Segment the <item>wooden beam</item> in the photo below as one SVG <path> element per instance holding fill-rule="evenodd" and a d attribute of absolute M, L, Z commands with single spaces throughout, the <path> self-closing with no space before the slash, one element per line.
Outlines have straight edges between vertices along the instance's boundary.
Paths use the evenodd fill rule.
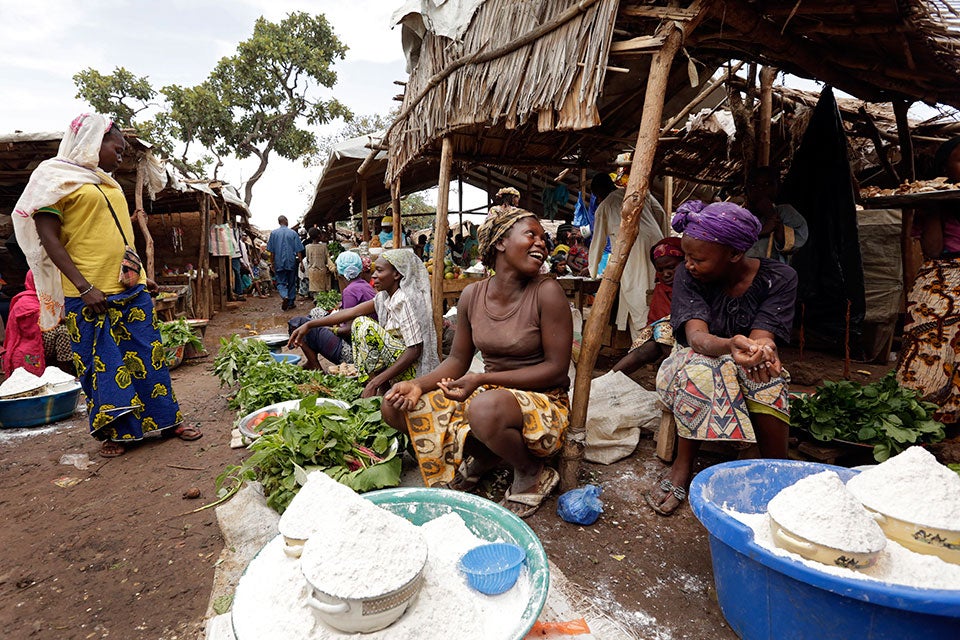
<path fill-rule="evenodd" d="M 440 170 L 438 184 L 437 208 L 433 241 L 433 272 L 431 276 L 431 287 L 433 318 L 436 329 L 438 355 L 442 360 L 443 307 L 444 260 L 448 227 L 449 195 L 453 157 L 453 145 L 450 136 L 445 136 L 442 140 Z"/>
<path fill-rule="evenodd" d="M 590 387 L 604 326 L 608 321 L 627 257 L 638 235 L 640 216 L 649 187 L 649 181 L 661 128 L 662 116 L 668 81 L 673 60 L 683 40 L 684 33 L 676 23 L 670 22 L 662 26 L 660 31 L 666 36 L 663 48 L 653 57 L 647 82 L 640 127 L 623 205 L 621 226 L 591 312 L 583 331 L 582 349 L 577 365 L 571 416 L 560 465 L 561 487 L 564 491 L 577 486 L 579 465 L 585 444 L 587 407 L 590 399 Z"/>
<path fill-rule="evenodd" d="M 371 234 L 368 209 L 368 205 L 367 180 L 360 180 L 361 194 L 362 241 L 367 242 L 371 239 Z"/>
<path fill-rule="evenodd" d="M 391 185 L 392 210 L 393 218 L 393 248 L 397 249 L 401 248 L 402 234 L 401 223 L 400 182 L 398 178 Z"/>
<path fill-rule="evenodd" d="M 197 291 L 199 303 L 194 309 L 204 318 L 212 318 L 214 314 L 212 288 L 211 280 L 209 276 L 210 261 L 209 256 L 210 206 L 211 195 L 205 193 L 201 195 L 200 212 L 200 230 L 199 256 L 197 270 Z"/>
<path fill-rule="evenodd" d="M 771 127 L 772 111 L 772 86 L 778 71 L 775 67 L 765 66 L 760 70 L 760 98 L 759 121 L 757 125 L 757 166 L 767 167 L 770 163 Z"/>
<path fill-rule="evenodd" d="M 907 181 L 912 181 L 916 180 L 914 154 L 914 149 L 908 116 L 909 102 L 901 100 L 896 100 L 892 102 L 895 115 L 901 155 L 901 160 L 899 174 Z"/>
<path fill-rule="evenodd" d="M 138 160 L 136 170 L 135 193 L 135 210 L 134 215 L 136 218 L 144 238 L 146 258 L 146 274 L 148 279 L 155 280 L 155 259 L 154 242 L 148 226 L 147 215 L 143 207 L 143 192 L 145 177 L 144 163 L 146 162 L 145 156 L 141 156 Z"/>
<path fill-rule="evenodd" d="M 610 50 L 611 54 L 641 51 L 659 48 L 663 43 L 663 38 L 652 36 L 640 36 L 627 40 L 612 42 Z"/>
<path fill-rule="evenodd" d="M 678 112 L 664 125 L 663 130 L 666 132 L 670 131 L 677 123 L 685 117 L 711 93 L 728 81 L 745 63 L 741 61 L 727 70 L 723 75 L 714 82 L 708 82 L 706 86 L 686 105 Z"/>

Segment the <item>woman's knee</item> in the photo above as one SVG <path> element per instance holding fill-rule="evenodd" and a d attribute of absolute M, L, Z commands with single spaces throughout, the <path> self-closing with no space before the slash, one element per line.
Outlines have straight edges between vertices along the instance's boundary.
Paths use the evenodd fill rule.
<path fill-rule="evenodd" d="M 406 419 L 407 415 L 406 412 L 396 408 L 392 405 L 382 401 L 381 408 L 381 414 L 384 421 L 393 428 L 403 433 L 408 433 L 408 429 Z"/>
<path fill-rule="evenodd" d="M 500 389 L 495 389 L 480 393 L 470 400 L 466 415 L 471 431 L 479 440 L 483 441 L 506 428 L 518 427 L 522 424 L 523 418 L 520 406 L 511 392 Z"/>

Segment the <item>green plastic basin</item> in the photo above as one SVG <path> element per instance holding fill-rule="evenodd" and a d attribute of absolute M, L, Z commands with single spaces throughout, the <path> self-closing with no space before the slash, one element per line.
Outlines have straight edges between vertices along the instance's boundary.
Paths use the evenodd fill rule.
<path fill-rule="evenodd" d="M 382 508 L 408 520 L 417 526 L 451 512 L 458 513 L 468 528 L 478 537 L 491 542 L 500 541 L 516 544 L 526 551 L 526 560 L 530 581 L 530 598 L 519 623 L 510 636 L 509 640 L 522 640 L 538 618 L 547 598 L 549 587 L 549 569 L 545 551 L 540 540 L 528 525 L 510 511 L 491 501 L 472 494 L 450 490 L 422 488 L 390 488 L 366 493 L 362 495 Z"/>

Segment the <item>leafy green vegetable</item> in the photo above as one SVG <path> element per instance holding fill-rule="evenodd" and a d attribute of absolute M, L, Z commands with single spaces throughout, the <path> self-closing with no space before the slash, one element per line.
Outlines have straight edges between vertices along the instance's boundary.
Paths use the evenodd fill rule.
<path fill-rule="evenodd" d="M 159 329 L 162 343 L 167 350 L 174 350 L 178 347 L 182 346 L 189 345 L 199 352 L 204 352 L 204 347 L 203 343 L 197 334 L 190 326 L 185 319 L 181 318 L 173 321 L 162 322 Z"/>
<path fill-rule="evenodd" d="M 955 472 L 959 475 L 960 475 L 960 464 L 947 464 L 946 466 Z"/>
<path fill-rule="evenodd" d="M 363 390 L 363 386 L 355 380 L 338 376 L 328 375 L 318 370 L 308 370 L 301 367 L 275 362 L 271 358 L 270 362 L 256 362 L 247 367 L 239 375 L 240 390 L 229 402 L 228 407 L 238 411 L 239 416 L 244 416 L 260 408 L 283 401 L 298 399 L 312 395 L 351 402 L 359 398 Z"/>
<path fill-rule="evenodd" d="M 339 291 L 331 290 L 326 291 L 320 291 L 314 295 L 314 298 L 316 306 L 329 312 L 338 307 L 342 301 L 342 296 Z"/>
<path fill-rule="evenodd" d="M 333 240 L 327 244 L 329 254 L 331 259 L 335 261 L 339 254 L 344 250 L 343 246 L 339 241 Z"/>
<path fill-rule="evenodd" d="M 259 340 L 245 340 L 235 334 L 229 338 L 220 338 L 220 348 L 214 360 L 214 374 L 219 378 L 221 386 L 237 384 L 242 372 L 257 362 L 273 362 L 269 349 L 265 343 Z"/>
<path fill-rule="evenodd" d="M 915 444 L 937 442 L 945 439 L 944 424 L 931 419 L 937 405 L 919 399 L 917 391 L 899 386 L 894 375 L 891 371 L 883 378 L 868 385 L 847 381 L 825 382 L 812 396 L 795 400 L 791 407 L 791 423 L 810 432 L 813 437 L 821 441 L 842 440 L 872 444 L 874 459 L 881 462 Z"/>
<path fill-rule="evenodd" d="M 249 446 L 254 453 L 239 466 L 229 466 L 217 479 L 218 494 L 224 495 L 236 490 L 244 480 L 259 480 L 263 485 L 268 504 L 281 514 L 299 490 L 297 475 L 319 469 L 357 492 L 398 485 L 400 481 L 401 465 L 400 455 L 405 437 L 384 423 L 380 411 L 380 397 L 355 400 L 347 409 L 327 404 L 317 404 L 314 396 L 302 400 L 300 409 L 280 416 L 266 418 L 259 426 L 263 434 Z M 225 485 L 229 480 L 234 489 L 227 489 Z"/>

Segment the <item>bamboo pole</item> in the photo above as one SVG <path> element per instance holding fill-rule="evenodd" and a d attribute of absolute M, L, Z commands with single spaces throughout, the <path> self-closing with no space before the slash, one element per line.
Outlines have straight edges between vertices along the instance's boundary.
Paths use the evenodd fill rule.
<path fill-rule="evenodd" d="M 391 184 L 391 191 L 393 215 L 393 249 L 401 248 L 402 236 L 400 202 L 400 181 L 398 179 Z"/>
<path fill-rule="evenodd" d="M 448 227 L 449 195 L 453 159 L 452 142 L 451 137 L 447 136 L 442 139 L 440 171 L 438 182 L 438 191 L 437 206 L 433 247 L 433 272 L 431 276 L 431 286 L 433 318 L 436 329 L 438 355 L 442 360 L 443 307 L 444 260 Z"/>
<path fill-rule="evenodd" d="M 570 422 L 560 464 L 561 490 L 565 491 L 577 486 L 579 467 L 585 445 L 587 408 L 590 397 L 590 385 L 599 350 L 603 327 L 608 321 L 628 254 L 638 235 L 640 214 L 649 188 L 649 180 L 659 137 L 667 85 L 673 60 L 683 40 L 683 31 L 674 22 L 663 26 L 668 32 L 662 50 L 653 56 L 647 83 L 640 126 L 622 210 L 622 223 L 591 312 L 584 328 L 581 354 L 577 366 Z"/>
<path fill-rule="evenodd" d="M 367 243 L 371 238 L 368 210 L 368 205 L 367 180 L 361 180 L 361 205 L 362 227 L 362 240 Z M 351 229 L 351 233 L 355 230 Z"/>
<path fill-rule="evenodd" d="M 135 190 L 135 215 L 144 238 L 145 243 L 146 265 L 146 270 L 147 278 L 151 280 L 155 280 L 155 261 L 154 242 L 148 226 L 147 215 L 143 207 L 144 167 L 145 158 L 141 157 L 137 164 Z"/>
<path fill-rule="evenodd" d="M 772 105 L 772 92 L 773 82 L 778 71 L 775 67 L 765 66 L 761 70 L 759 75 L 760 81 L 760 99 L 759 120 L 757 129 L 758 135 L 757 166 L 765 167 L 769 166 L 770 160 Z"/>

